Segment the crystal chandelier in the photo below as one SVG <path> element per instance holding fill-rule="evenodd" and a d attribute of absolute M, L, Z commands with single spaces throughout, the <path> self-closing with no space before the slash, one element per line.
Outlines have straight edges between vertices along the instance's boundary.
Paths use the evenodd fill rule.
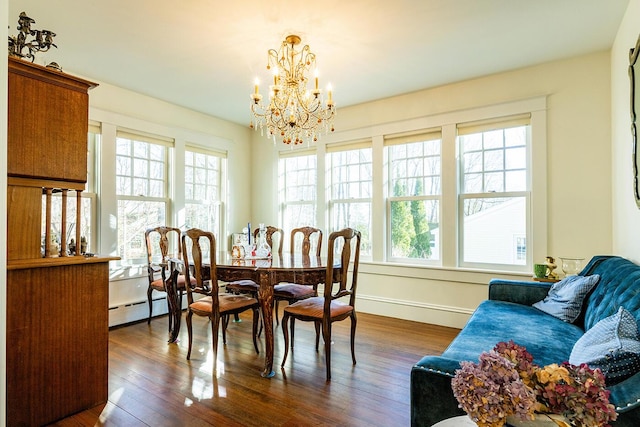
<path fill-rule="evenodd" d="M 289 35 L 282 43 L 279 50 L 272 49 L 268 50 L 268 60 L 267 69 L 273 71 L 273 85 L 270 86 L 269 101 L 268 106 L 262 103 L 262 96 L 259 92 L 259 83 L 257 79 L 255 85 L 250 107 L 255 121 L 251 121 L 250 128 L 256 129 L 260 128 L 262 134 L 267 129 L 269 138 L 273 138 L 274 144 L 277 138 L 282 138 L 283 143 L 296 145 L 311 141 L 316 142 L 320 134 L 335 130 L 332 123 L 336 112 L 334 101 L 333 103 L 331 86 L 327 87 L 327 99 L 325 104 L 323 99 L 322 92 L 319 88 L 317 71 L 315 77 L 315 87 L 309 91 L 307 87 L 308 80 L 307 75 L 313 66 L 315 71 L 315 54 L 311 52 L 309 46 L 305 45 L 301 50 L 296 51 L 295 46 L 301 43 L 301 38 L 296 35 Z"/>

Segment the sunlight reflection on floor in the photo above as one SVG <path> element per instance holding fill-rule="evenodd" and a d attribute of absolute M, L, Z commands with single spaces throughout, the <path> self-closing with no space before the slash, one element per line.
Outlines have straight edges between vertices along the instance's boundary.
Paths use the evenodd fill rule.
<path fill-rule="evenodd" d="M 121 397 L 124 392 L 124 388 L 120 387 L 113 392 L 109 395 L 107 403 L 111 403 L 112 405 L 107 404 L 103 409 L 99 417 L 99 423 L 105 423 L 108 419 L 111 413 L 117 406 L 117 404 Z"/>
<path fill-rule="evenodd" d="M 194 378 L 191 389 L 193 398 L 199 401 L 210 399 L 214 397 L 227 397 L 226 387 L 217 385 L 217 380 L 225 371 L 225 365 L 223 361 L 218 359 L 214 376 L 214 358 L 212 349 L 199 348 L 196 352 L 199 356 L 198 359 L 201 360 L 198 372 L 205 374 L 207 376 Z M 191 406 L 193 401 L 187 398 L 185 401 L 185 406 Z M 205 379 L 210 377 L 212 381 Z"/>

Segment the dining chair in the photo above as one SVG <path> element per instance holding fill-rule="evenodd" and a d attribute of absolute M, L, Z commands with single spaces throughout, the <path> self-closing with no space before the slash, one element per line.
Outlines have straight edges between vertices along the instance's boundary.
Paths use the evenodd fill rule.
<path fill-rule="evenodd" d="M 328 382 L 331 378 L 331 329 L 334 322 L 343 320 L 347 318 L 351 318 L 351 351 L 353 366 L 356 362 L 354 342 L 357 322 L 355 307 L 359 261 L 361 238 L 361 232 L 350 228 L 345 229 L 331 233 L 328 240 L 328 257 L 323 296 L 307 298 L 285 307 L 282 322 L 282 327 L 284 338 L 284 355 L 281 367 L 284 368 L 290 346 L 293 351 L 293 334 L 294 322 L 291 323 L 291 340 L 290 342 L 288 327 L 290 318 L 308 322 L 314 322 L 316 330 L 316 351 L 318 351 L 319 343 L 319 336 L 317 332 L 321 328 L 325 347 L 326 377 Z M 339 259 L 340 275 L 334 275 L 334 259 L 335 255 Z M 348 273 L 353 251 L 352 269 L 351 274 Z M 348 302 L 340 300 L 348 296 Z"/>
<path fill-rule="evenodd" d="M 180 229 L 166 226 L 158 226 L 160 227 L 150 228 L 145 231 L 145 240 L 147 255 L 148 286 L 147 295 L 149 310 L 148 324 L 150 324 L 153 310 L 153 301 L 152 297 L 153 291 L 165 292 L 165 282 L 169 279 L 166 262 L 170 254 L 170 250 L 177 250 L 177 258 L 181 258 Z M 182 308 L 183 295 L 185 291 L 185 276 L 181 274 L 177 276 L 177 290 L 179 297 L 179 307 Z M 172 316 L 169 316 L 169 330 L 172 331 Z M 167 300 L 169 309 L 169 301 Z"/>
<path fill-rule="evenodd" d="M 291 231 L 290 238 L 290 249 L 292 254 L 298 253 L 304 256 L 309 256 L 311 251 L 312 241 L 315 240 L 315 255 L 320 257 L 323 235 L 322 230 L 314 227 L 306 226 L 304 227 L 296 228 Z M 303 299 L 309 298 L 317 295 L 318 284 L 311 286 L 292 283 L 280 283 L 274 287 L 275 316 L 277 324 L 279 324 L 278 311 L 279 313 L 279 301 L 286 301 L 291 304 Z M 300 246 L 300 251 L 295 250 Z"/>
<path fill-rule="evenodd" d="M 216 242 L 213 233 L 194 228 L 182 232 L 181 237 L 182 249 L 187 283 L 191 283 L 191 275 L 195 281 L 191 285 L 186 287 L 188 302 L 186 320 L 188 335 L 188 345 L 187 360 L 190 360 L 192 348 L 192 316 L 195 315 L 209 318 L 211 324 L 214 367 L 217 359 L 218 333 L 222 317 L 238 314 L 251 309 L 253 313 L 252 335 L 255 351 L 259 354 L 257 342 L 257 330 L 259 315 L 259 304 L 256 298 L 247 295 L 219 294 L 216 267 Z M 226 344 L 226 328 L 222 327 L 223 344 Z M 203 295 L 200 299 L 195 300 L 194 295 Z M 204 269 L 208 265 L 208 274 Z M 204 241 L 205 245 L 204 250 L 202 245 Z"/>

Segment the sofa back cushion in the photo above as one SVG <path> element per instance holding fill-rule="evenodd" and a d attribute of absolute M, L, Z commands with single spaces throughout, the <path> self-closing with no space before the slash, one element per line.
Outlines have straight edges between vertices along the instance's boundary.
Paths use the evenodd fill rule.
<path fill-rule="evenodd" d="M 615 256 L 594 256 L 579 275 L 589 275 L 598 274 L 600 278 L 599 282 L 586 297 L 582 312 L 584 313 L 583 322 L 584 329 L 588 330 L 600 321 L 617 313 L 620 307 L 624 307 L 628 311 L 638 320 L 640 319 L 640 267 L 627 259 Z"/>
<path fill-rule="evenodd" d="M 587 294 L 597 283 L 599 279 L 599 275 L 593 275 L 583 276 L 577 275 L 573 276 L 569 276 L 558 282 L 553 284 L 549 290 L 547 295 L 544 299 L 533 304 L 534 307 L 567 322 L 574 322 L 579 316 L 584 305 L 584 299 Z"/>

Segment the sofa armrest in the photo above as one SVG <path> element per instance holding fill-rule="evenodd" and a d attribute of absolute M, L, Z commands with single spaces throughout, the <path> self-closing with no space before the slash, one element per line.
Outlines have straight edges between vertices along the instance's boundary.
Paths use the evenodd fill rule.
<path fill-rule="evenodd" d="M 464 414 L 453 394 L 451 383 L 455 370 L 460 368 L 460 361 L 437 356 L 425 356 L 416 364 L 412 367 L 410 384 L 411 416 L 411 427 L 427 427 L 445 419 Z"/>
<path fill-rule="evenodd" d="M 530 305 L 545 298 L 552 283 L 545 282 L 525 281 L 521 281 L 501 279 L 492 279 L 489 283 L 489 299 L 515 303 L 525 305 Z"/>

